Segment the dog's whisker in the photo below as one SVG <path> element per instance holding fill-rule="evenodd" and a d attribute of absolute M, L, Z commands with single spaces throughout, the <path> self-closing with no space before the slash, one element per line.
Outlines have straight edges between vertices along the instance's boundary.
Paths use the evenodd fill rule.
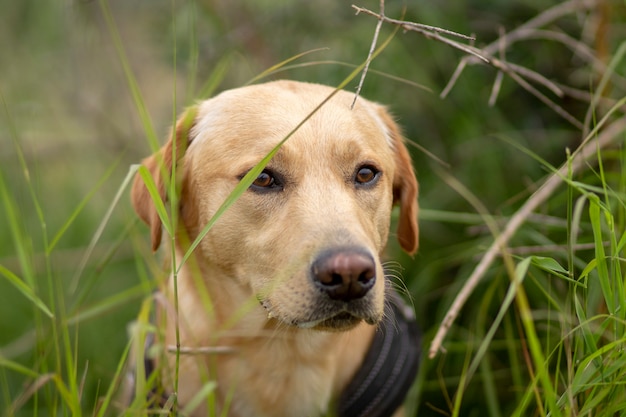
<path fill-rule="evenodd" d="M 389 287 L 404 295 L 410 299 L 411 295 L 409 290 L 406 286 L 405 282 L 402 277 L 402 268 L 400 264 L 392 261 L 383 263 L 384 270 L 386 283 Z"/>
<path fill-rule="evenodd" d="M 403 294 L 405 299 L 410 303 L 411 306 L 414 310 L 414 301 L 412 296 L 409 290 L 404 281 L 399 275 L 386 274 L 386 289 L 387 293 L 386 300 L 387 303 L 391 302 L 390 299 L 395 295 L 390 293 L 395 291 L 398 294 Z"/>
<path fill-rule="evenodd" d="M 382 262 L 383 270 L 384 268 L 385 272 L 389 271 L 391 272 L 398 273 L 399 274 L 403 269 L 402 265 L 399 262 L 391 260 L 389 261 Z"/>

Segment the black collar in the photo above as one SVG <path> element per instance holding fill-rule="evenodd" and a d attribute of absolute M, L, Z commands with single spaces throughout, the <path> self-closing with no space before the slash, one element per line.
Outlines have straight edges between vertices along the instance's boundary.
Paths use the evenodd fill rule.
<path fill-rule="evenodd" d="M 372 343 L 361 366 L 340 397 L 336 407 L 336 416 L 341 417 L 389 417 L 401 406 L 416 376 L 419 363 L 421 337 L 412 308 L 403 301 L 395 291 L 390 291 L 386 301 L 384 318 L 376 330 Z M 149 401 L 158 406 L 163 407 L 168 399 L 162 390 L 156 389 L 149 394 Z M 147 380 L 155 370 L 154 362 L 146 353 L 144 361 Z M 153 343 L 150 337 L 146 344 L 146 350 Z"/>
<path fill-rule="evenodd" d="M 417 374 L 421 349 L 420 342 L 421 337 L 412 308 L 407 305 L 394 291 L 390 291 L 386 303 L 385 314 L 382 322 L 378 327 L 371 345 L 362 365 L 342 394 L 337 405 L 337 416 L 342 417 L 384 417 L 391 416 L 402 404 Z"/>

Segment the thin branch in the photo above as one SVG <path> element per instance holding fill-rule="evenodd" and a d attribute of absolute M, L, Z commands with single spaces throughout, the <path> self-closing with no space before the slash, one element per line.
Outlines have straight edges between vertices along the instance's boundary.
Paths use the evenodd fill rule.
<path fill-rule="evenodd" d="M 571 0 L 553 7 L 549 9 L 493 42 L 481 49 L 483 55 L 489 57 L 493 56 L 503 45 L 507 49 L 511 44 L 520 40 L 529 38 L 534 31 L 538 31 L 538 28 L 547 24 L 565 15 L 573 13 L 582 9 L 590 9 L 596 4 L 598 0 Z M 467 64 L 475 64 L 479 62 L 472 56 L 466 56 L 461 59 L 452 77 L 444 89 L 440 96 L 445 98 L 451 90 L 458 79 L 462 71 L 466 68 Z M 568 46 L 572 47 L 572 42 L 562 39 L 558 39 Z M 578 47 L 575 51 L 579 52 Z"/>
<path fill-rule="evenodd" d="M 561 98 L 564 96 L 562 89 L 556 84 L 547 78 L 543 75 L 537 72 L 522 66 L 508 62 L 500 62 L 498 59 L 494 64 L 497 68 L 506 67 L 510 70 L 508 71 L 515 73 L 539 84 L 545 87 L 558 97 Z"/>
<path fill-rule="evenodd" d="M 502 83 L 504 76 L 504 72 L 500 71 L 498 71 L 496 75 L 492 89 L 492 90 L 488 103 L 489 106 L 492 107 L 495 105 L 497 98 L 501 89 Z"/>
<path fill-rule="evenodd" d="M 555 244 L 551 245 L 543 245 L 523 246 L 513 247 L 508 249 L 510 254 L 521 255 L 532 255 L 543 252 L 546 253 L 554 252 L 558 252 L 565 253 L 568 248 L 568 245 L 562 245 Z M 575 251 L 589 250 L 593 250 L 596 246 L 595 241 L 590 243 L 584 243 L 573 245 L 572 248 Z M 603 247 L 607 247 L 611 246 L 609 241 L 603 243 Z"/>
<path fill-rule="evenodd" d="M 613 122 L 593 140 L 587 141 L 572 158 L 571 164 L 566 163 L 556 172 L 551 175 L 545 182 L 526 202 L 515 214 L 508 223 L 500 235 L 496 238 L 474 270 L 453 302 L 442 322 L 431 344 L 429 351 L 429 358 L 433 359 L 440 350 L 444 338 L 467 300 L 500 252 L 514 235 L 519 228 L 529 217 L 537 207 L 551 197 L 556 188 L 560 185 L 567 176 L 571 169 L 572 176 L 582 169 L 590 158 L 596 155 L 599 149 L 603 149 L 612 143 L 615 137 L 626 130 L 626 116 Z M 588 137 L 592 137 L 598 132 L 593 132 Z M 600 123 L 597 128 L 601 127 Z"/>
<path fill-rule="evenodd" d="M 356 10 L 357 15 L 361 12 L 375 17 L 385 22 L 401 26 L 407 30 L 422 31 L 426 31 L 440 33 L 462 38 L 468 40 L 475 40 L 475 38 L 446 29 L 441 28 L 433 26 L 421 24 L 394 19 L 383 16 L 384 13 L 378 14 L 367 9 L 352 5 L 352 8 Z"/>
<path fill-rule="evenodd" d="M 543 75 L 524 67 L 497 59 L 493 57 L 489 57 L 489 63 L 494 67 L 507 74 L 523 88 L 536 97 L 562 117 L 576 127 L 582 130 L 583 124 L 561 107 L 526 81 L 523 76 L 543 86 L 551 91 L 559 97 L 563 97 L 565 91 L 560 86 L 544 77 Z M 462 59 L 450 80 L 440 95 L 443 99 L 447 95 L 456 82 L 462 71 L 469 62 L 469 61 Z"/>
<path fill-rule="evenodd" d="M 377 23 L 373 39 L 370 48 L 367 59 L 366 64 L 362 72 L 361 76 L 355 95 L 351 108 L 354 108 L 356 101 L 359 96 L 367 73 L 372 59 L 373 54 L 375 50 L 378 39 L 379 34 L 383 23 L 383 19 L 379 19 L 378 23 Z M 379 9 L 380 7 L 380 16 L 384 16 L 385 0 L 380 0 Z"/>
<path fill-rule="evenodd" d="M 537 72 L 522 66 L 505 61 L 486 54 L 482 54 L 489 59 L 488 63 L 497 69 L 503 71 L 509 75 L 515 73 L 543 86 L 551 91 L 559 97 L 563 97 L 564 94 L 561 88 L 555 83 L 549 80 L 544 76 Z M 470 61 L 462 59 L 449 82 L 440 95 L 440 97 L 445 98 L 459 77 L 461 72 Z"/>
<path fill-rule="evenodd" d="M 473 40 L 475 38 L 442 28 L 394 19 L 392 19 L 367 9 L 352 5 L 352 8 L 356 9 L 357 14 L 362 13 L 376 17 L 379 21 L 396 25 L 407 31 L 413 31 L 421 34 L 427 38 L 442 42 L 473 56 L 478 59 L 488 63 L 489 59 L 482 55 L 480 50 L 471 46 L 465 45 L 444 37 L 440 35 L 443 34 L 459 37 L 468 40 Z"/>
<path fill-rule="evenodd" d="M 570 114 L 531 85 L 516 73 L 511 71 L 506 73 L 517 82 L 521 87 L 525 89 L 536 97 L 558 114 L 566 120 L 576 127 L 582 131 L 584 127 L 583 124 Z"/>
<path fill-rule="evenodd" d="M 582 130 L 583 124 L 548 97 L 530 84 L 525 78 L 546 88 L 559 97 L 563 97 L 563 90 L 556 84 L 549 80 L 544 76 L 530 69 L 494 57 L 495 48 L 499 48 L 502 58 L 508 45 L 523 36 L 529 36 L 532 27 L 552 20 L 564 13 L 572 10 L 572 3 L 577 6 L 582 0 L 577 0 L 573 2 L 568 2 L 569 6 L 550 9 L 521 27 L 508 34 L 504 34 L 494 43 L 483 49 L 476 48 L 472 45 L 465 45 L 440 35 L 442 34 L 451 35 L 471 40 L 474 38 L 444 29 L 426 25 L 389 18 L 385 16 L 363 8 L 352 6 L 358 13 L 364 13 L 376 17 L 378 21 L 377 31 L 383 22 L 397 25 L 406 30 L 417 32 L 427 38 L 439 41 L 466 53 L 470 55 L 462 58 L 452 77 L 440 95 L 443 98 L 448 94 L 456 82 L 462 71 L 468 63 L 474 64 L 479 60 L 491 65 L 508 75 L 522 87 L 552 109 L 558 114 L 577 128 Z M 491 96 L 490 103 L 494 102 L 501 84 L 501 76 L 497 76 Z M 592 0 L 585 0 L 581 3 L 587 2 Z M 568 46 L 572 46 L 571 41 Z"/>
<path fill-rule="evenodd" d="M 498 71 L 492 87 L 492 91 L 489 99 L 488 104 L 491 108 L 494 106 L 498 96 L 501 89 L 504 74 L 502 71 Z M 501 61 L 505 61 L 505 57 L 506 49 L 504 42 L 500 42 L 500 49 L 499 51 Z M 504 32 L 504 28 L 500 27 L 499 32 L 500 30 L 501 39 Z"/>
<path fill-rule="evenodd" d="M 532 29 L 526 29 L 522 30 L 516 30 L 515 36 L 508 36 L 506 45 L 502 34 L 498 40 L 502 40 L 501 44 L 506 48 L 510 48 L 513 43 L 521 41 L 536 40 L 548 40 L 560 43 L 569 49 L 579 58 L 589 63 L 595 72 L 599 74 L 604 74 L 608 68 L 606 64 L 601 60 L 597 58 L 593 50 L 585 43 L 570 36 L 565 33 L 552 30 Z M 626 79 L 617 73 L 612 73 L 612 78 L 614 82 L 622 88 L 626 88 Z M 485 55 L 489 55 L 489 51 L 485 50 Z"/>
<path fill-rule="evenodd" d="M 534 18 L 523 24 L 505 35 L 503 41 L 507 47 L 516 41 L 527 37 L 530 31 L 546 25 L 564 16 L 578 11 L 582 9 L 592 9 L 599 0 L 570 0 L 557 5 L 543 12 Z M 501 40 L 499 39 L 483 48 L 484 52 L 490 55 L 496 53 L 499 48 Z"/>
<path fill-rule="evenodd" d="M 443 98 L 447 97 L 447 96 L 453 87 L 456 83 L 458 79 L 467 65 L 468 61 L 465 56 L 463 59 L 461 59 L 449 81 L 440 94 L 440 97 Z"/>

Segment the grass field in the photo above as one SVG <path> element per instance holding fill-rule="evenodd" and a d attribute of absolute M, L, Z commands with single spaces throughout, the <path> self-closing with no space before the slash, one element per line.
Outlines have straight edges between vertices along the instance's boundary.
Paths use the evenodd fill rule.
<path fill-rule="evenodd" d="M 383 22 L 377 46 L 386 45 L 371 63 L 361 95 L 388 105 L 406 131 L 420 183 L 420 252 L 410 259 L 390 240 L 389 258 L 397 261 L 424 333 L 422 366 L 407 403 L 409 416 L 626 416 L 626 4 L 620 0 L 427 2 L 387 0 L 385 15 L 475 36 L 474 42 L 444 35 L 489 55 L 491 63 L 464 59 L 467 53 L 412 31 L 396 31 L 392 24 Z M 123 415 L 112 403 L 129 344 L 129 328 L 157 287 L 160 261 L 151 254 L 146 228 L 138 222 L 129 204 L 127 184 L 132 167 L 166 137 L 176 115 L 194 101 L 254 80 L 288 78 L 337 86 L 367 58 L 378 19 L 362 13 L 356 16 L 349 2 L 323 0 L 316 2 L 263 1 L 217 2 L 177 1 L 0 1 L 0 304 L 0 416 Z M 358 5 L 378 13 L 379 1 L 365 0 Z M 448 333 L 437 333 L 445 317 L 450 317 Z M 440 336 L 442 343 L 429 358 L 430 344 Z M 458 78 L 454 75 L 459 61 L 468 63 Z M 448 316 L 451 306 L 458 306 L 458 314 Z M 345 88 L 356 89 L 358 76 Z"/>

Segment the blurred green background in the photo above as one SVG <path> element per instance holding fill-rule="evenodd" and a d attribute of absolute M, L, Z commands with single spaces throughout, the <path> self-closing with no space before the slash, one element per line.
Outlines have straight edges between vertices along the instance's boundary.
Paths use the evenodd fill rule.
<path fill-rule="evenodd" d="M 126 326 L 136 317 L 141 301 L 153 291 L 158 260 L 143 264 L 151 256 L 145 227 L 137 222 L 125 192 L 100 235 L 98 231 L 131 166 L 150 153 L 148 137 L 165 138 L 176 114 L 201 96 L 208 82 L 223 73 L 217 91 L 240 86 L 271 66 L 300 53 L 324 47 L 293 62 L 305 65 L 272 75 L 270 79 L 285 78 L 336 85 L 366 58 L 377 21 L 373 17 L 355 14 L 348 1 L 209 1 L 71 1 L 0 0 L 0 172 L 5 191 L 0 209 L 0 265 L 32 285 L 39 297 L 69 322 L 79 380 L 85 379 L 81 407 L 89 415 L 109 386 L 127 340 Z M 470 204 L 444 181 L 445 174 L 459 179 L 494 215 L 509 216 L 521 205 L 547 173 L 546 168 L 508 143 L 512 140 L 558 166 L 565 160 L 565 149 L 580 145 L 581 132 L 506 76 L 494 107 L 487 106 L 497 70 L 486 65 L 468 66 L 446 99 L 439 96 L 464 54 L 441 43 L 401 30 L 372 64 L 361 95 L 390 106 L 409 139 L 441 160 L 443 164 L 414 146 L 410 146 L 420 183 L 421 227 L 420 251 L 413 260 L 400 253 L 394 241 L 390 246 L 390 258 L 399 259 L 425 335 L 424 350 L 457 291 L 491 241 L 487 228 Z M 388 1 L 386 15 L 413 21 L 474 35 L 479 48 L 496 40 L 501 30 L 510 31 L 560 2 L 540 0 Z M 425 361 L 414 403 L 421 415 L 445 415 L 473 340 L 486 317 L 493 317 L 508 279 L 498 265 L 472 298 L 446 341 L 447 354 Z M 48 339 L 56 337 L 42 313 L 8 280 L 0 277 L 0 358 L 44 373 L 56 354 Z M 586 42 L 599 63 L 607 64 L 626 35 L 624 2 L 596 1 L 542 27 Z M 506 58 L 561 83 L 590 93 L 601 76 L 587 61 L 559 42 L 538 38 L 517 43 L 507 50 Z M 539 246 L 565 241 L 565 190 L 540 209 L 535 222 L 517 234 L 513 246 Z M 11 414 L 10 404 L 20 404 L 17 415 L 55 415 L 44 397 L 35 402 L 28 390 L 34 379 L 6 366 L 0 368 L 0 413 Z M 506 416 L 517 395 L 512 367 L 497 340 L 493 345 L 494 375 L 501 414 Z M 480 374 L 469 387 L 460 415 L 487 415 Z M 580 99 L 551 97 L 579 120 L 583 120 L 589 104 Z M 623 96 L 624 84 L 620 77 L 605 95 Z M 377 11 L 379 1 L 363 0 L 354 4 Z M 381 43 L 395 28 L 383 25 Z M 60 239 L 50 251 L 45 248 L 61 230 Z M 494 291 L 492 302 L 482 303 L 486 290 Z M 129 83 L 129 72 L 136 81 L 136 91 Z M 623 61 L 615 71 L 625 76 Z M 543 292 L 539 284 L 528 292 Z M 146 107 L 138 106 L 137 93 Z"/>

